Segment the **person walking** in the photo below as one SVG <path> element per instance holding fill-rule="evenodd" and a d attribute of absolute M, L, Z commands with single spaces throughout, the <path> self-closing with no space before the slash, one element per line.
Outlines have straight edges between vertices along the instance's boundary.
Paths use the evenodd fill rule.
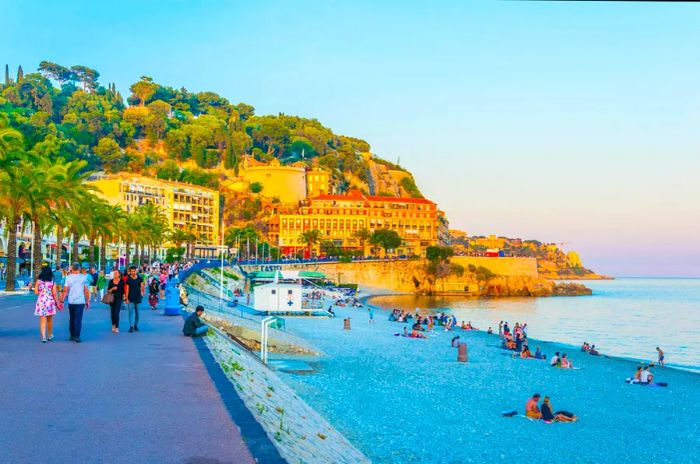
<path fill-rule="evenodd" d="M 656 347 L 656 351 L 658 352 L 658 362 L 661 368 L 662 367 L 663 369 L 665 362 L 664 363 L 665 358 L 665 355 L 663 350 L 658 347 Z"/>
<path fill-rule="evenodd" d="M 91 297 L 94 302 L 97 302 L 98 300 L 97 288 L 99 275 L 95 267 L 93 266 L 89 269 L 89 274 L 91 279 L 90 286 L 89 290 L 90 290 Z"/>
<path fill-rule="evenodd" d="M 105 274 L 104 270 L 101 270 L 97 278 L 97 285 L 98 297 L 99 301 L 101 301 L 105 294 L 107 288 L 108 280 L 107 276 Z"/>
<path fill-rule="evenodd" d="M 156 310 L 159 301 L 160 283 L 159 279 L 157 274 L 150 279 L 149 286 L 149 304 L 154 311 Z"/>
<path fill-rule="evenodd" d="M 61 308 L 61 304 L 58 300 L 57 289 L 53 280 L 54 276 L 51 270 L 48 266 L 44 266 L 41 271 L 38 277 L 37 284 L 34 288 L 35 293 L 38 297 L 35 309 L 35 315 L 40 317 L 40 329 L 41 341 L 44 343 L 53 339 L 53 318 L 57 310 Z"/>
<path fill-rule="evenodd" d="M 75 262 L 71 264 L 71 273 L 66 277 L 62 294 L 61 301 L 65 301 L 68 296 L 69 316 L 69 322 L 70 340 L 79 343 L 81 342 L 80 334 L 81 335 L 83 312 L 89 309 L 89 291 L 85 275 L 81 274 L 79 263 Z"/>
<path fill-rule="evenodd" d="M 112 328 L 113 333 L 119 333 L 120 310 L 124 301 L 125 289 L 125 284 L 121 276 L 121 272 L 115 268 L 112 273 L 113 276 L 107 284 L 107 292 L 113 295 L 113 299 L 111 303 L 109 303 L 110 309 Z"/>
<path fill-rule="evenodd" d="M 138 275 L 136 266 L 131 266 L 129 269 L 129 275 L 126 280 L 125 285 L 125 289 L 124 302 L 127 304 L 130 327 L 129 332 L 134 332 L 138 331 L 138 326 L 139 318 L 138 307 L 142 300 L 145 293 L 145 283 L 142 277 Z"/>
<path fill-rule="evenodd" d="M 56 291 L 60 293 L 62 290 L 64 275 L 63 271 L 60 266 L 57 266 L 54 272 L 53 273 L 53 281 L 55 288 L 56 286 Z"/>

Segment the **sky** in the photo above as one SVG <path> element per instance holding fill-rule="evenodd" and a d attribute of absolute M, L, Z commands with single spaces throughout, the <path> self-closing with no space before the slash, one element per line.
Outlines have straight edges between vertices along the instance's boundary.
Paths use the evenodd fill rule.
<path fill-rule="evenodd" d="M 124 96 L 131 84 L 144 74 L 163 84 L 197 91 L 212 90 L 233 101 L 254 105 L 257 114 L 284 113 L 316 118 L 338 133 L 367 139 L 374 153 L 410 169 L 423 193 L 447 213 L 451 226 L 474 235 L 494 234 L 559 243 L 565 249 L 579 252 L 587 268 L 617 276 L 700 276 L 700 127 L 700 4 L 667 3 L 539 2 L 482 0 L 454 1 L 278 1 L 101 1 L 21 2 L 0 0 L 0 64 L 22 65 L 25 73 L 34 71 L 42 59 L 66 65 L 82 64 L 99 70 L 102 82 L 115 82 Z"/>

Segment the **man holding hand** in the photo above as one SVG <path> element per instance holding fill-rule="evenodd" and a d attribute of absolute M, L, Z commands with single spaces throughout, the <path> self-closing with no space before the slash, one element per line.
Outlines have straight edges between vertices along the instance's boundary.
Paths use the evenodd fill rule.
<path fill-rule="evenodd" d="M 71 264 L 71 272 L 66 278 L 61 299 L 62 303 L 68 296 L 70 341 L 81 342 L 80 336 L 81 334 L 83 311 L 89 309 L 89 303 L 90 299 L 88 286 L 85 277 L 80 272 L 80 267 L 79 263 L 75 262 Z"/>

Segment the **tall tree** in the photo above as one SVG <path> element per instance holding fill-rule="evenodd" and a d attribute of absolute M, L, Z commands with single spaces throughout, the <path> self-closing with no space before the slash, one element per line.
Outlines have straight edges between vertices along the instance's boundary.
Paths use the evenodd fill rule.
<path fill-rule="evenodd" d="M 24 75 L 23 70 L 21 65 L 19 65 L 17 73 L 17 77 L 16 81 L 18 85 L 19 84 L 22 82 Z"/>
<path fill-rule="evenodd" d="M 321 231 L 316 229 L 306 231 L 302 232 L 297 239 L 298 243 L 306 245 L 310 253 L 317 252 L 316 248 L 320 242 L 322 237 Z"/>
<path fill-rule="evenodd" d="M 390 250 L 398 248 L 402 244 L 402 239 L 396 231 L 388 229 L 378 229 L 373 232 L 369 242 L 374 245 L 379 246 L 383 249 L 385 254 Z"/>
<path fill-rule="evenodd" d="M 5 86 L 9 86 L 11 83 L 9 71 L 9 66 L 7 63 L 5 66 L 5 73 L 4 82 Z"/>
<path fill-rule="evenodd" d="M 139 81 L 133 84 L 130 88 L 131 91 L 138 100 L 141 106 L 145 106 L 146 101 L 154 94 L 158 86 L 154 83 L 152 78 L 147 76 L 142 76 Z"/>
<path fill-rule="evenodd" d="M 26 171 L 26 159 L 23 150 L 23 140 L 21 134 L 14 129 L 10 128 L 4 115 L 0 115 L 0 217 L 5 220 L 5 227 L 8 233 L 7 258 L 6 291 L 15 291 L 17 247 L 17 230 L 21 217 L 28 209 L 28 198 L 25 194 L 26 188 L 31 181 Z"/>

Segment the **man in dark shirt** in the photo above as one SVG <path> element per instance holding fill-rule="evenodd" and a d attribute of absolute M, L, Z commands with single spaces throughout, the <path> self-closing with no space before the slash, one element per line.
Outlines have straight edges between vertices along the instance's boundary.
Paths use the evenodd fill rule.
<path fill-rule="evenodd" d="M 143 278 L 139 275 L 138 275 L 136 266 L 131 266 L 129 269 L 129 275 L 125 282 L 124 302 L 127 305 L 129 318 L 130 327 L 129 332 L 133 332 L 138 331 L 138 325 L 139 319 L 138 306 L 141 302 L 145 293 L 145 284 Z"/>
<path fill-rule="evenodd" d="M 196 307 L 195 312 L 190 315 L 185 321 L 183 328 L 183 334 L 186 336 L 197 337 L 206 335 L 209 329 L 207 325 L 202 322 L 201 318 L 200 318 L 204 311 L 204 307 L 200 305 Z"/>

